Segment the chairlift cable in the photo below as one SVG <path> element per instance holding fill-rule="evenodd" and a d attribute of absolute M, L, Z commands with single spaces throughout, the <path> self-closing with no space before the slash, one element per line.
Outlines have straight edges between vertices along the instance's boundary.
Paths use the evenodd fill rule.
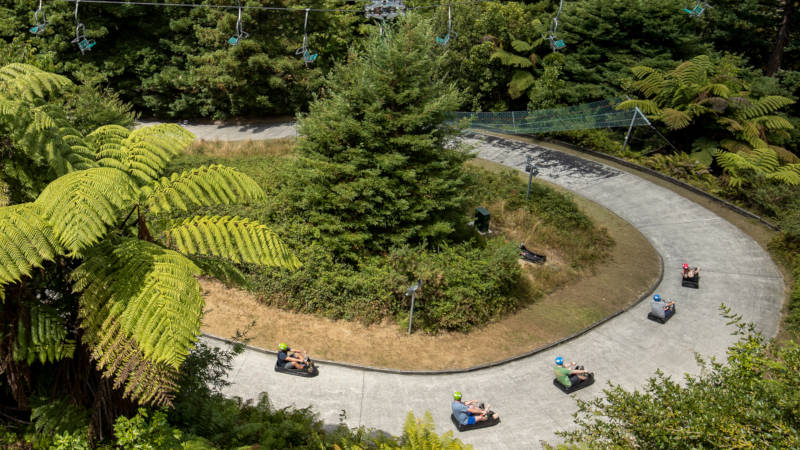
<path fill-rule="evenodd" d="M 171 7 L 208 8 L 215 9 L 236 9 L 240 7 L 236 5 L 217 5 L 178 3 L 144 2 L 113 0 L 57 0 L 55 1 L 68 2 L 117 5 L 144 6 Z M 241 9 L 259 10 L 278 11 L 297 12 L 307 10 L 313 12 L 332 12 L 355 13 L 363 13 L 362 9 L 297 8 L 262 6 L 251 6 L 243 5 Z M 448 6 L 448 4 L 442 3 L 443 4 L 425 5 L 405 8 L 408 10 L 418 10 L 436 8 Z M 473 0 L 457 3 L 466 5 L 469 4 L 482 3 L 489 0 Z"/>

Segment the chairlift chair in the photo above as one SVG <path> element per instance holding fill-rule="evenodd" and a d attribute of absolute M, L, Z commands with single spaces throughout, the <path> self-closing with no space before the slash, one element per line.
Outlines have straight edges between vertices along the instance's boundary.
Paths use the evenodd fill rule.
<path fill-rule="evenodd" d="M 552 35 L 548 36 L 548 38 L 551 48 L 553 51 L 557 51 L 562 49 L 566 47 L 565 41 L 562 39 L 556 39 L 556 37 Z"/>
<path fill-rule="evenodd" d="M 34 19 L 35 25 L 29 28 L 29 31 L 35 35 L 41 34 L 45 29 L 48 23 L 46 19 L 45 11 L 44 11 L 42 3 L 43 0 L 40 0 L 38 9 L 34 12 Z"/>
<path fill-rule="evenodd" d="M 241 40 L 249 37 L 249 34 L 243 31 L 242 20 L 242 8 L 240 3 L 238 6 L 238 15 L 236 25 L 236 34 L 232 36 L 227 40 L 230 45 L 237 46 Z"/>
<path fill-rule="evenodd" d="M 76 4 L 74 12 L 75 22 L 76 20 L 75 37 L 71 42 L 76 44 L 81 52 L 81 54 L 85 54 L 85 52 L 91 50 L 97 43 L 92 39 L 87 39 L 85 35 L 85 26 L 79 21 L 78 16 L 78 12 L 79 4 L 80 0 L 76 0 Z"/>
<path fill-rule="evenodd" d="M 694 17 L 698 17 L 702 16 L 704 12 L 707 8 L 711 8 L 712 7 L 705 2 L 698 2 L 695 7 L 691 9 L 685 8 L 682 10 L 690 16 Z"/>
<path fill-rule="evenodd" d="M 441 45 L 447 45 L 450 39 L 452 28 L 452 24 L 451 5 L 448 4 L 448 25 L 447 34 L 443 37 L 436 37 L 436 42 Z"/>
<path fill-rule="evenodd" d="M 310 9 L 307 8 L 305 11 L 304 28 L 304 32 L 303 41 L 301 47 L 294 53 L 297 55 L 302 55 L 303 62 L 307 66 L 312 63 L 316 61 L 318 57 L 318 53 L 312 53 L 312 51 L 308 49 L 307 44 L 308 40 L 307 27 L 309 13 Z"/>

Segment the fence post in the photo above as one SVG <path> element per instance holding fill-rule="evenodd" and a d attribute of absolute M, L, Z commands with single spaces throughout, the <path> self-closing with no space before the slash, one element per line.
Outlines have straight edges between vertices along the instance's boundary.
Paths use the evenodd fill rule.
<path fill-rule="evenodd" d="M 517 128 L 515 120 L 515 113 L 516 112 L 512 111 L 512 122 L 514 130 L 514 133 L 517 134 Z"/>

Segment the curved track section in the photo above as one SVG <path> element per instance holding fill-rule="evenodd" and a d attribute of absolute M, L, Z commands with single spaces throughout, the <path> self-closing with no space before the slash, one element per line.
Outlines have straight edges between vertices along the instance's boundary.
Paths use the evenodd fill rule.
<path fill-rule="evenodd" d="M 453 429 L 449 418 L 451 393 L 459 389 L 469 398 L 487 400 L 502 417 L 501 425 L 457 436 L 478 448 L 536 448 L 542 441 L 559 442 L 555 432 L 571 427 L 575 402 L 552 385 L 552 362 L 556 353 L 580 362 L 595 373 L 599 382 L 573 395 L 586 400 L 598 396 L 608 380 L 630 388 L 640 387 L 658 369 L 675 378 L 699 371 L 693 354 L 721 358 L 734 339 L 717 307 L 723 302 L 771 337 L 777 332 L 783 295 L 783 281 L 778 270 L 765 251 L 742 231 L 713 213 L 675 193 L 626 172 L 543 147 L 482 135 L 465 135 L 464 142 L 473 145 L 478 156 L 523 171 L 526 155 L 531 155 L 540 171 L 539 177 L 556 183 L 613 211 L 639 229 L 661 255 L 665 265 L 665 277 L 656 292 L 677 302 L 677 315 L 664 326 L 646 319 L 650 303 L 646 301 L 583 335 L 547 351 L 503 365 L 467 373 L 440 375 L 403 375 L 333 366 L 320 366 L 320 376 L 309 380 L 273 372 L 274 356 L 248 350 L 235 360 L 226 394 L 255 399 L 260 392 L 268 392 L 274 406 L 312 407 L 328 425 L 343 421 L 350 426 L 362 425 L 400 435 L 407 411 L 432 412 L 439 433 Z M 679 267 L 685 261 L 703 268 L 700 290 L 681 288 Z M 192 129 L 201 138 L 202 129 Z"/>

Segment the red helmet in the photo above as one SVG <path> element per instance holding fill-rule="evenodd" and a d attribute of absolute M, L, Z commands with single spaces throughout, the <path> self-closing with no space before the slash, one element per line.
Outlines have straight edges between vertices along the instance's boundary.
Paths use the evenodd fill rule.
<path fill-rule="evenodd" d="M 682 269 L 688 269 L 689 267 L 689 265 L 685 263 L 684 263 L 682 267 L 684 268 Z"/>

